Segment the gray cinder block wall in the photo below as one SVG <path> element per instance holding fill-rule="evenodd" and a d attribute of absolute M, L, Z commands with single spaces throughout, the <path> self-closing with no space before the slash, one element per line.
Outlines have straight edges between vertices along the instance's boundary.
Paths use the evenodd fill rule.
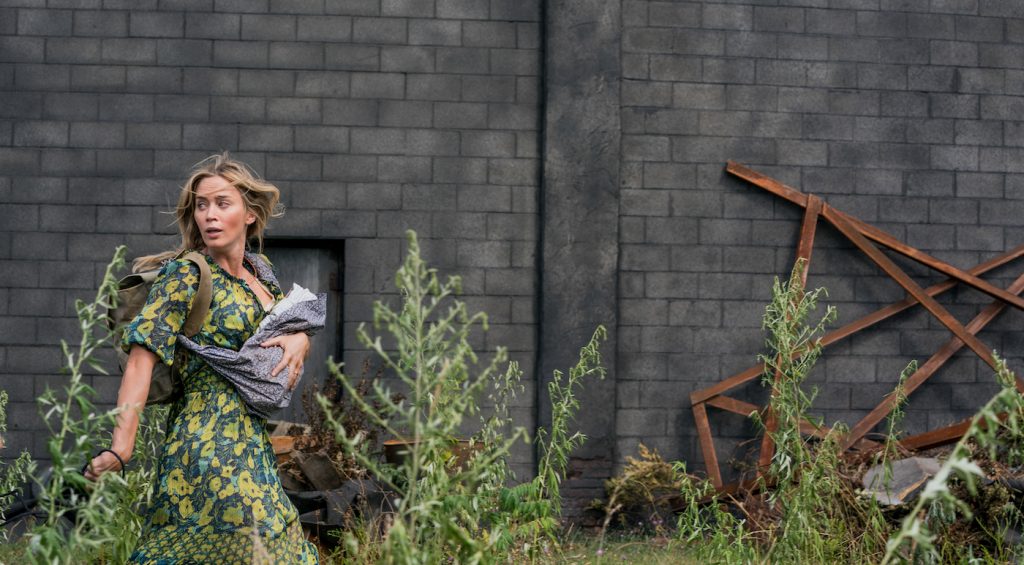
<path fill-rule="evenodd" d="M 88 295 L 117 243 L 128 243 L 130 257 L 173 246 L 172 219 L 160 212 L 170 209 L 191 164 L 216 151 L 229 150 L 283 189 L 286 215 L 272 223 L 268 237 L 322 239 L 344 248 L 344 358 L 357 375 L 364 355 L 356 341 L 354 327 L 372 319 L 371 302 L 393 292 L 392 278 L 404 254 L 404 231 L 417 230 L 429 261 L 446 273 L 460 273 L 469 306 L 489 312 L 491 329 L 479 346 L 507 345 L 528 375 L 533 373 L 537 223 L 539 11 L 536 1 L 382 0 L 93 2 L 3 1 L 0 6 L 0 244 L 0 363 L 11 398 L 7 454 L 26 448 L 42 457 L 44 438 L 33 401 L 45 386 L 60 383 L 58 339 L 75 337 L 72 301 Z M 119 377 L 93 377 L 101 398 L 114 401 Z M 526 427 L 533 423 L 531 385 L 515 414 Z M 528 474 L 533 456 L 526 446 L 517 455 L 520 474 Z"/>
<path fill-rule="evenodd" d="M 901 240 L 965 269 L 1023 243 L 1018 221 L 1024 206 L 1019 108 L 1024 101 L 1024 5 L 1011 1 L 930 2 L 909 0 L 790 1 L 767 2 L 623 2 L 622 175 L 620 230 L 618 421 L 619 456 L 630 453 L 639 441 L 659 447 L 666 456 L 700 462 L 687 395 L 751 366 L 764 343 L 760 322 L 774 276 L 785 276 L 792 266 L 802 210 L 722 172 L 726 159 L 741 161 L 892 233 Z M 926 360 L 949 335 L 948 330 L 918 311 L 895 318 L 858 337 L 830 347 L 810 380 L 821 388 L 815 407 L 827 421 L 853 424 L 890 391 L 908 360 Z M 843 323 L 903 297 L 903 292 L 832 229 L 821 226 L 810 272 L 810 285 L 826 287 Z M 968 415 L 995 390 L 991 371 L 967 351 L 912 395 L 904 428 L 919 433 Z M 979 336 L 1021 370 L 1020 312 L 1008 312 Z M 942 301 L 964 324 L 990 301 L 974 291 L 947 294 Z M 718 438 L 745 439 L 755 430 L 740 418 L 709 409 Z M 897 261 L 923 284 L 942 278 L 905 260 Z M 1004 288 L 1021 270 L 1018 264 L 986 278 Z M 723 439 L 719 445 L 722 460 L 750 448 Z M 751 385 L 738 393 L 741 398 L 764 400 L 760 386 Z"/>
<path fill-rule="evenodd" d="M 88 296 L 115 244 L 127 243 L 133 256 L 173 245 L 167 210 L 190 164 L 215 151 L 230 149 L 284 189 L 288 214 L 273 225 L 270 237 L 315 239 L 344 249 L 344 360 L 357 367 L 364 355 L 354 340 L 354 326 L 369 319 L 372 299 L 390 296 L 392 275 L 403 254 L 402 232 L 416 228 L 433 265 L 463 276 L 468 301 L 491 315 L 492 330 L 478 345 L 508 344 L 533 384 L 573 356 L 574 340 L 601 322 L 609 325 L 609 380 L 586 390 L 579 424 L 593 439 L 576 460 L 567 493 L 582 503 L 601 493 L 600 480 L 643 442 L 701 469 L 687 394 L 750 366 L 764 343 L 759 323 L 773 277 L 789 273 L 801 211 L 723 173 L 726 159 L 742 161 L 891 232 L 900 239 L 965 268 L 1020 244 L 1024 145 L 1018 116 L 1024 105 L 1024 8 L 1012 0 L 883 0 L 728 2 L 441 0 L 192 1 L 0 0 L 0 372 L 12 399 L 7 454 L 25 447 L 41 457 L 43 438 L 32 401 L 44 387 L 60 384 L 58 339 L 76 337 L 72 301 Z M 949 334 L 926 315 L 911 312 L 829 350 L 811 380 L 822 388 L 816 406 L 826 420 L 852 423 L 888 391 L 907 360 L 926 358 Z M 904 294 L 830 229 L 821 226 L 810 277 L 847 322 Z M 905 426 L 920 431 L 969 414 L 993 389 L 988 369 L 964 353 L 912 397 Z M 980 336 L 1021 369 L 1020 313 L 1008 312 Z M 725 460 L 754 430 L 740 418 L 712 413 Z M 527 428 L 546 421 L 541 387 L 530 386 L 515 414 Z M 973 291 L 954 291 L 941 299 L 964 322 L 990 300 Z M 118 378 L 94 375 L 99 394 L 113 399 Z M 527 447 L 515 455 L 519 474 L 529 474 L 533 456 Z M 1013 265 L 987 277 L 1004 287 L 1020 268 Z M 927 270 L 899 260 L 923 284 L 939 279 Z M 746 400 L 764 398 L 755 384 L 737 393 Z"/>

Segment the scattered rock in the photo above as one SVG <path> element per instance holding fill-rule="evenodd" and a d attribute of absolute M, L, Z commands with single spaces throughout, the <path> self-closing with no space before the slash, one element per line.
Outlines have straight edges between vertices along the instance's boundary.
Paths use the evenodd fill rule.
<path fill-rule="evenodd" d="M 891 462 L 891 474 L 886 481 L 885 464 L 878 464 L 867 471 L 863 478 L 864 493 L 874 497 L 879 503 L 890 506 L 902 504 L 914 499 L 921 488 L 930 478 L 938 472 L 940 464 L 936 458 L 911 457 L 906 459 Z"/>

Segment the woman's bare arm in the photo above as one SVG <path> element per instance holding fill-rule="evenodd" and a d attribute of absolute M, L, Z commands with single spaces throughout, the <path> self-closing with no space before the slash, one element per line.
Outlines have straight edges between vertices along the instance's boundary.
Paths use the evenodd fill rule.
<path fill-rule="evenodd" d="M 149 391 L 154 365 L 159 362 L 156 355 L 142 346 L 135 344 L 131 348 L 119 390 L 117 404 L 120 409 L 114 430 L 111 448 L 126 462 L 132 457 L 141 412 L 144 408 Z M 105 472 L 119 470 L 120 464 L 112 454 L 105 452 L 92 459 L 85 477 L 95 480 Z"/>

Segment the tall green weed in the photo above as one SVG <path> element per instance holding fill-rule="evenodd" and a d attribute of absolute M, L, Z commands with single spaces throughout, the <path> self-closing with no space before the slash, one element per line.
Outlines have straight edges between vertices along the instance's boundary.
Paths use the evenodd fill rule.
<path fill-rule="evenodd" d="M 329 401 L 321 395 L 318 399 L 336 438 L 348 454 L 396 494 L 394 511 L 382 523 L 368 523 L 343 535 L 343 558 L 346 562 L 422 564 L 454 560 L 461 563 L 492 563 L 511 550 L 532 553 L 545 540 L 555 543 L 560 505 L 558 485 L 564 476 L 569 452 L 583 441 L 583 435 L 569 433 L 568 425 L 579 406 L 573 393 L 589 375 L 602 375 L 598 345 L 605 329 L 599 328 L 566 379 L 558 372 L 549 389 L 553 402 L 553 428 L 541 435 L 539 475 L 532 481 L 509 489 L 506 483 L 514 478 L 507 462 L 510 448 L 528 438 L 525 429 L 513 426 L 508 410 L 513 397 L 521 388 L 522 373 L 515 363 L 508 363 L 507 351 L 500 347 L 487 363 L 480 363 L 469 342 L 470 332 L 488 328 L 485 313 L 469 314 L 465 303 L 455 298 L 461 288 L 458 276 L 442 280 L 421 258 L 416 234 L 409 232 L 409 250 L 395 280 L 403 302 L 397 311 L 378 301 L 374 306 L 374 327 L 387 333 L 394 345 L 386 349 L 381 336 L 372 337 L 364 326 L 358 329 L 357 337 L 404 387 L 401 400 L 382 381 L 375 381 L 369 395 L 358 394 L 356 380 L 344 374 L 337 363 L 328 364 L 351 401 L 372 423 L 406 444 L 407 453 L 398 465 L 384 465 L 359 433 L 351 434 L 334 416 Z M 481 420 L 481 431 L 459 458 L 456 441 L 472 415 Z M 490 416 L 483 416 L 478 403 L 489 394 L 495 407 Z"/>

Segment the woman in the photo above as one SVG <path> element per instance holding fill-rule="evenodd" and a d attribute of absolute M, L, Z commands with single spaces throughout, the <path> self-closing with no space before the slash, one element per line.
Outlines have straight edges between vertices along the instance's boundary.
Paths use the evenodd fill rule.
<path fill-rule="evenodd" d="M 273 562 L 317 563 L 317 550 L 304 539 L 297 512 L 282 490 L 264 420 L 249 413 L 234 388 L 194 354 L 183 360 L 184 395 L 171 406 L 165 442 L 162 447 L 157 488 L 140 544 L 130 560 L 137 563 L 250 563 L 255 555 L 269 554 Z M 201 162 L 182 190 L 176 212 L 183 243 L 179 250 L 137 260 L 136 269 L 176 257 L 182 250 L 195 249 L 204 253 L 211 268 L 213 296 L 202 330 L 193 338 L 196 343 L 238 349 L 254 331 L 268 309 L 283 296 L 266 258 L 246 251 L 248 241 L 255 239 L 261 247 L 263 230 L 278 206 L 279 190 L 224 153 Z M 184 259 L 167 261 L 150 292 L 146 306 L 125 331 L 121 344 L 129 353 L 118 397 L 119 414 L 111 448 L 125 462 L 132 456 L 140 412 L 147 398 L 152 370 L 157 362 L 174 364 L 176 341 L 199 281 L 198 267 Z M 282 360 L 271 373 L 275 376 L 287 366 L 290 388 L 295 388 L 310 341 L 303 332 L 270 339 L 260 345 L 283 348 Z M 92 479 L 121 467 L 116 456 L 105 451 L 92 460 L 86 476 Z"/>

